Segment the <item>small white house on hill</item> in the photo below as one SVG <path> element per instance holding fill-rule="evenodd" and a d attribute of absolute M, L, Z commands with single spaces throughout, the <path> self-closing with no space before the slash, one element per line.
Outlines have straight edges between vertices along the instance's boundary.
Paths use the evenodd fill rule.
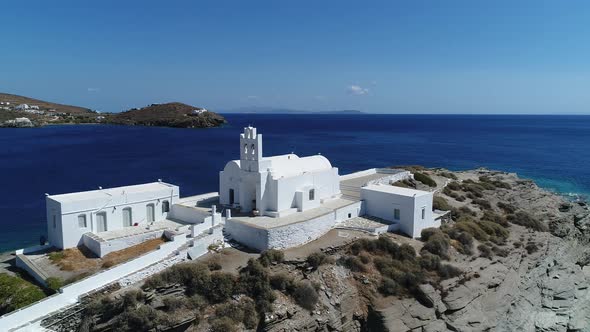
<path fill-rule="evenodd" d="M 172 205 L 179 201 L 179 187 L 163 182 L 155 182 L 144 184 L 57 195 L 50 195 L 46 197 L 46 206 L 48 226 L 48 239 L 50 244 L 60 249 L 76 247 L 82 244 L 84 233 L 93 233 L 97 234 L 139 225 L 145 225 L 166 219 Z"/>
<path fill-rule="evenodd" d="M 432 207 L 433 201 L 433 193 L 431 192 L 399 187 L 390 185 L 368 185 L 361 188 L 361 198 L 364 203 L 366 214 L 372 216 L 380 218 L 399 225 L 399 230 L 413 238 L 421 237 L 421 231 L 425 228 L 440 226 L 440 221 L 435 221 L 433 215 Z"/>

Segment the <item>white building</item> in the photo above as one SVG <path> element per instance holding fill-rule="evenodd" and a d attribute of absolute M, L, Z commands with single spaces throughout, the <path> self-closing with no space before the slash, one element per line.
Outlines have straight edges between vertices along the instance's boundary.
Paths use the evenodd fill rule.
<path fill-rule="evenodd" d="M 26 110 L 30 108 L 28 104 L 20 104 L 16 106 L 15 109 L 18 110 Z"/>
<path fill-rule="evenodd" d="M 35 105 L 30 105 L 30 109 L 37 110 L 39 110 L 39 106 Z"/>
<path fill-rule="evenodd" d="M 425 228 L 440 226 L 440 221 L 437 222 L 433 217 L 433 211 L 432 207 L 433 199 L 433 193 L 424 191 L 388 185 L 379 184 L 381 185 L 368 185 L 361 188 L 361 199 L 364 203 L 364 211 L 368 215 L 382 219 L 399 225 L 398 230 L 414 238 L 421 236 L 421 231 Z"/>
<path fill-rule="evenodd" d="M 281 217 L 296 212 L 301 212 L 318 207 L 322 201 L 340 196 L 338 168 L 332 167 L 328 159 L 319 155 L 301 158 L 294 154 L 289 154 L 270 157 L 263 157 L 262 151 L 262 135 L 256 133 L 256 128 L 246 127 L 240 137 L 240 160 L 234 160 L 227 163 L 224 169 L 220 174 L 220 204 L 234 208 L 237 208 L 246 213 L 253 212 L 257 214 L 273 217 Z"/>
<path fill-rule="evenodd" d="M 423 228 L 440 226 L 441 211 L 432 212 L 433 193 L 392 186 L 391 183 L 412 177 L 411 173 L 404 170 L 372 169 L 342 176 L 329 160 L 320 155 L 299 158 L 296 154 L 263 157 L 262 136 L 252 127 L 246 127 L 240 137 L 240 159 L 228 162 L 219 175 L 219 193 L 212 193 L 179 199 L 179 186 L 160 182 L 58 195 L 46 196 L 49 245 L 62 249 L 84 245 L 100 257 L 153 238 L 181 233 L 194 238 L 207 229 L 223 223 L 226 234 L 234 240 L 254 249 L 285 248 L 301 245 L 318 238 L 333 228 L 346 223 L 353 229 L 359 229 L 353 223 L 373 222 L 370 232 L 400 231 L 412 237 L 419 237 Z"/>
<path fill-rule="evenodd" d="M 47 196 L 46 201 L 48 228 L 48 239 L 50 244 L 61 249 L 76 247 L 83 244 L 83 235 L 87 233 L 100 233 L 134 226 L 145 225 L 166 219 L 171 206 L 179 200 L 179 187 L 162 182 L 154 182 L 145 184 L 82 192 Z"/>

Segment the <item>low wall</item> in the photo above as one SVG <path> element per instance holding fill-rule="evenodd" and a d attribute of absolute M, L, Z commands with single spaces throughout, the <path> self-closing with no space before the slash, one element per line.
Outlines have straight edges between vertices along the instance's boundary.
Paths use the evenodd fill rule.
<path fill-rule="evenodd" d="M 213 227 L 211 234 L 195 240 L 193 246 L 188 250 L 188 254 L 190 259 L 195 259 L 207 253 L 208 249 L 211 244 L 219 243 L 223 243 L 224 239 L 223 234 L 223 227 Z"/>
<path fill-rule="evenodd" d="M 52 247 L 52 245 L 48 244 L 44 244 L 46 245 L 39 245 L 31 247 L 20 249 L 16 250 L 15 253 L 16 255 L 23 254 L 27 254 L 34 253 L 40 251 L 42 251 L 48 249 Z"/>
<path fill-rule="evenodd" d="M 314 240 L 323 235 L 333 228 L 336 223 L 335 212 L 332 212 L 327 214 L 302 222 L 292 224 L 281 227 L 273 228 L 268 230 L 268 249 L 273 248 L 280 249 L 298 246 Z"/>
<path fill-rule="evenodd" d="M 8 331 L 34 322 L 53 312 L 60 310 L 69 305 L 76 303 L 80 297 L 97 289 L 113 282 L 123 277 L 140 270 L 155 263 L 167 257 L 177 251 L 180 246 L 186 242 L 185 236 L 176 236 L 173 241 L 162 244 L 158 250 L 150 252 L 130 261 L 113 267 L 109 269 L 88 277 L 77 282 L 66 286 L 60 289 L 60 293 L 44 299 L 22 309 L 12 312 L 0 317 L 0 326 L 2 331 Z"/>
<path fill-rule="evenodd" d="M 36 268 L 34 264 L 30 262 L 26 256 L 22 254 L 17 254 L 15 260 L 16 267 L 17 267 L 27 272 L 31 276 L 40 284 L 46 287 L 46 281 L 47 276 L 45 276 L 43 272 Z"/>
<path fill-rule="evenodd" d="M 156 239 L 162 237 L 165 230 L 161 229 L 150 232 L 104 241 L 100 241 L 88 235 L 84 234 L 83 239 L 83 244 L 99 257 L 103 257 L 112 252 L 128 248 L 132 246 L 140 244 L 148 240 Z"/>
<path fill-rule="evenodd" d="M 377 169 L 375 168 L 374 168 L 366 170 L 339 176 L 340 180 L 341 181 L 351 179 L 364 176 L 372 175 L 377 173 Z"/>
<path fill-rule="evenodd" d="M 225 223 L 225 230 L 231 237 L 233 239 L 250 248 L 262 251 L 269 249 L 268 242 L 268 233 L 266 229 L 259 228 L 249 225 L 238 222 L 231 219 L 227 219 Z"/>
<path fill-rule="evenodd" d="M 226 231 L 233 239 L 250 248 L 262 251 L 272 248 L 281 249 L 299 246 L 314 240 L 322 236 L 341 222 L 351 218 L 357 217 L 363 214 L 363 202 L 359 201 L 312 219 L 279 227 L 266 229 L 243 223 L 232 220 L 227 220 L 225 224 Z"/>
<path fill-rule="evenodd" d="M 183 222 L 190 223 L 200 223 L 204 221 L 211 214 L 202 210 L 189 206 L 182 205 L 178 204 L 174 204 L 171 208 L 171 210 L 169 214 L 169 218 L 179 220 Z"/>
<path fill-rule="evenodd" d="M 408 171 L 403 171 L 393 170 L 391 171 L 395 171 L 395 173 L 384 177 L 367 182 L 367 185 L 378 184 L 390 184 L 395 182 L 413 178 L 413 175 Z M 382 172 L 382 169 L 378 171 Z"/>

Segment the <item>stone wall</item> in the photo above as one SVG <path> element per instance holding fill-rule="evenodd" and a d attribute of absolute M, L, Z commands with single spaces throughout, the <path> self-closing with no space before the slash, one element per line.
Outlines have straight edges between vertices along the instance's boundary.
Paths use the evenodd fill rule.
<path fill-rule="evenodd" d="M 268 230 L 268 243 L 267 248 L 271 248 L 280 249 L 298 246 L 314 240 L 326 233 L 333 228 L 336 222 L 335 215 L 335 211 L 327 214 L 302 222 L 292 224 L 281 227 L 273 228 Z"/>
<path fill-rule="evenodd" d="M 263 251 L 271 248 L 280 249 L 299 246 L 316 239 L 320 237 L 336 226 L 340 222 L 363 214 L 362 202 L 355 202 L 355 203 L 345 206 L 328 213 L 306 221 L 291 224 L 280 227 L 266 229 L 243 223 L 232 220 L 227 220 L 225 225 L 227 233 L 235 240 L 246 246 L 256 250 Z"/>

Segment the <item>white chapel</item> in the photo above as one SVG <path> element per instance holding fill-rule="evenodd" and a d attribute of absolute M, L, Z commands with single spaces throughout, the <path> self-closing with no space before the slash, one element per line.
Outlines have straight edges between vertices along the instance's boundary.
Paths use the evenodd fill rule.
<path fill-rule="evenodd" d="M 220 172 L 220 184 L 219 188 L 220 204 L 236 208 L 245 213 L 252 213 L 272 217 L 282 217 L 295 212 L 300 212 L 319 207 L 322 202 L 340 196 L 340 181 L 337 167 L 333 167 L 328 159 L 320 155 L 310 156 L 301 158 L 294 154 L 290 154 L 268 157 L 263 157 L 262 135 L 256 133 L 256 128 L 246 127 L 240 137 L 240 160 L 234 160 L 227 163 L 224 170 Z"/>

